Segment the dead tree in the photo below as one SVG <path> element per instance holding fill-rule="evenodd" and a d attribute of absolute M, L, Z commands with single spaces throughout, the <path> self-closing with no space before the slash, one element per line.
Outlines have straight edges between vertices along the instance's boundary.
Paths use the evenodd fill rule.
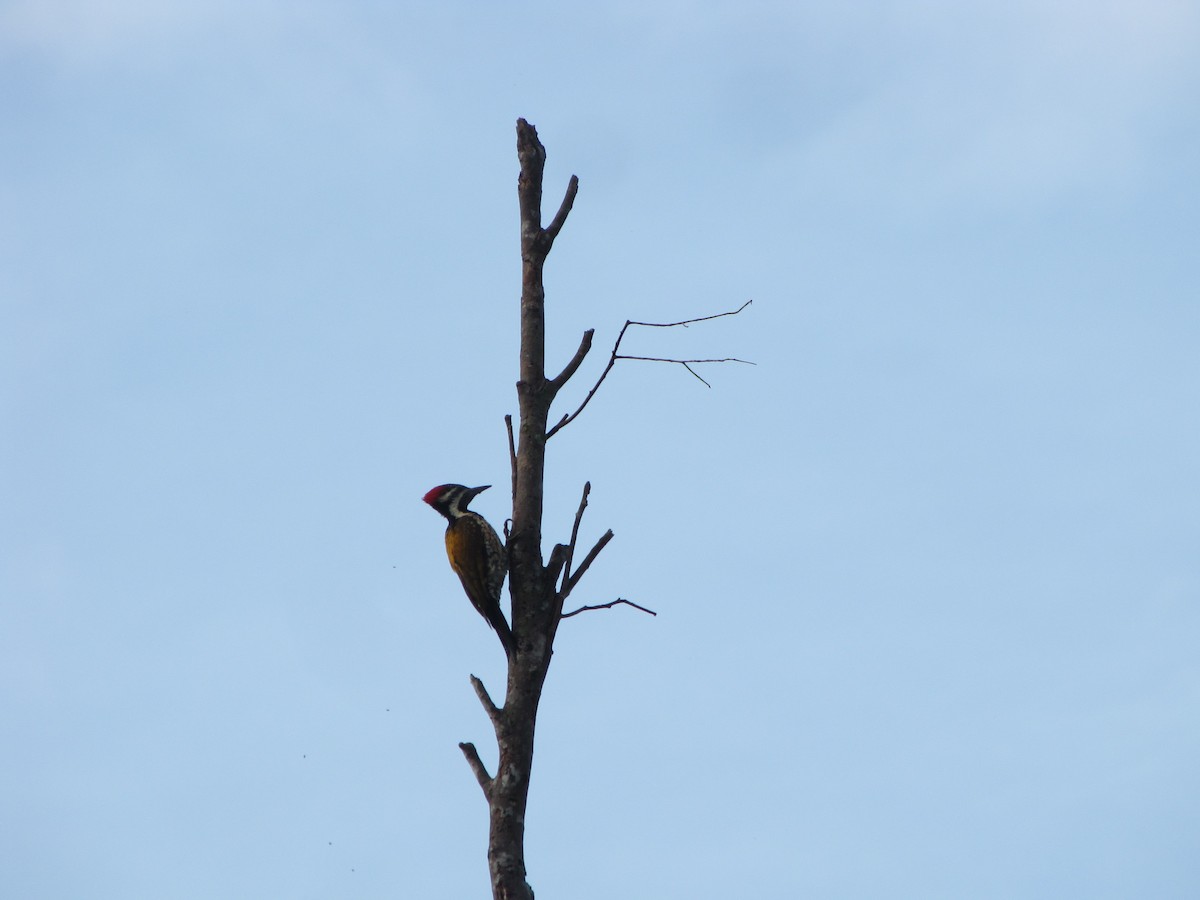
<path fill-rule="evenodd" d="M 543 479 L 547 440 L 580 414 L 619 359 L 640 359 L 681 364 L 700 379 L 692 365 L 709 362 L 745 362 L 741 360 L 692 360 L 620 355 L 621 340 L 630 326 L 671 327 L 718 317 L 713 316 L 673 323 L 625 322 L 603 373 L 578 407 L 549 427 L 550 408 L 559 392 L 577 371 L 592 346 L 593 330 L 586 331 L 573 357 L 556 376 L 545 376 L 545 322 L 543 272 L 544 263 L 573 206 L 579 181 L 572 175 L 558 211 L 548 226 L 541 226 L 542 180 L 546 154 L 534 127 L 521 118 L 517 124 L 522 267 L 520 369 L 518 384 L 519 426 L 514 439 L 512 419 L 507 417 L 512 478 L 513 508 L 507 543 L 514 651 L 509 657 L 506 694 L 502 707 L 495 704 L 483 683 L 472 674 L 472 685 L 493 726 L 499 750 L 497 771 L 490 775 L 472 742 L 459 745 L 487 800 L 489 811 L 489 867 L 494 900 L 533 900 L 533 891 L 526 880 L 524 849 L 525 819 L 533 756 L 536 717 L 559 621 L 580 612 L 623 604 L 654 613 L 623 598 L 563 614 L 564 602 L 614 534 L 607 530 L 576 565 L 577 540 L 591 485 L 585 485 L 568 543 L 555 545 L 546 561 L 542 554 Z"/>

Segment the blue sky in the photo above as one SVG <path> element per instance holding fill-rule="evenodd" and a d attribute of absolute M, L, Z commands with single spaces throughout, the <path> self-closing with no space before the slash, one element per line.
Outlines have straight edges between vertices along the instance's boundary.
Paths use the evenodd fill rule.
<path fill-rule="evenodd" d="M 543 704 L 528 827 L 529 878 L 541 897 L 1194 898 L 1200 889 L 1200 509 L 1199 428 L 1200 12 L 1190 3 L 748 3 L 438 4 L 10 0 L 0 5 L 0 693 L 0 893 L 18 898 L 486 897 L 486 808 L 455 743 L 470 739 L 495 760 L 468 673 L 502 691 L 502 654 L 445 563 L 440 520 L 418 498 L 441 481 L 497 484 L 476 506 L 498 524 L 507 516 L 504 414 L 515 413 L 518 260 L 514 120 L 529 118 L 548 147 L 547 206 L 577 173 L 580 197 L 547 267 L 550 367 L 567 360 L 586 327 L 597 345 L 563 402 L 582 399 L 626 318 L 668 322 L 754 304 L 740 316 L 690 328 L 629 334 L 630 354 L 740 357 L 758 365 L 709 368 L 710 391 L 678 367 L 622 362 L 584 415 L 549 447 L 547 539 L 565 539 L 584 479 L 594 484 L 583 539 L 617 533 L 574 597 L 589 604 L 626 596 L 659 612 L 601 611 L 564 622 Z"/>

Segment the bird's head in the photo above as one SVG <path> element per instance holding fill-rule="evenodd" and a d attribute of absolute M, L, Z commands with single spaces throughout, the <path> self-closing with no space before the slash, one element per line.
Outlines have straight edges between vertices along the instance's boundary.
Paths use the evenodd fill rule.
<path fill-rule="evenodd" d="M 423 501 L 448 519 L 452 520 L 460 516 L 465 512 L 470 501 L 481 492 L 488 489 L 490 485 L 475 487 L 469 487 L 459 484 L 445 484 L 433 488 L 424 495 Z"/>

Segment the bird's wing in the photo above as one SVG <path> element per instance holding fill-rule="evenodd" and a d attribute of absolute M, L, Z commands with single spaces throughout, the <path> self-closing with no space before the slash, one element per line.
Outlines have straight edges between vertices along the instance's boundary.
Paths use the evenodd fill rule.
<path fill-rule="evenodd" d="M 488 575 L 487 568 L 486 537 L 478 523 L 468 517 L 461 517 L 446 531 L 446 549 L 452 567 L 458 575 L 469 598 L 478 611 L 488 618 L 489 608 L 495 600 L 487 594 Z"/>

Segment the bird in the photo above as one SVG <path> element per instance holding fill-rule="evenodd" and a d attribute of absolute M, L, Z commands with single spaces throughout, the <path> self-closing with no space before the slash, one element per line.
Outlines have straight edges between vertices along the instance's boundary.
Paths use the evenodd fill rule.
<path fill-rule="evenodd" d="M 423 501 L 448 520 L 445 536 L 446 551 L 451 566 L 458 576 L 471 603 L 497 633 L 508 656 L 516 650 L 513 635 L 500 606 L 501 589 L 507 572 L 507 555 L 505 547 L 493 527 L 479 514 L 466 508 L 472 499 L 491 485 L 470 488 L 460 484 L 444 484 L 433 488 L 424 495 Z"/>

